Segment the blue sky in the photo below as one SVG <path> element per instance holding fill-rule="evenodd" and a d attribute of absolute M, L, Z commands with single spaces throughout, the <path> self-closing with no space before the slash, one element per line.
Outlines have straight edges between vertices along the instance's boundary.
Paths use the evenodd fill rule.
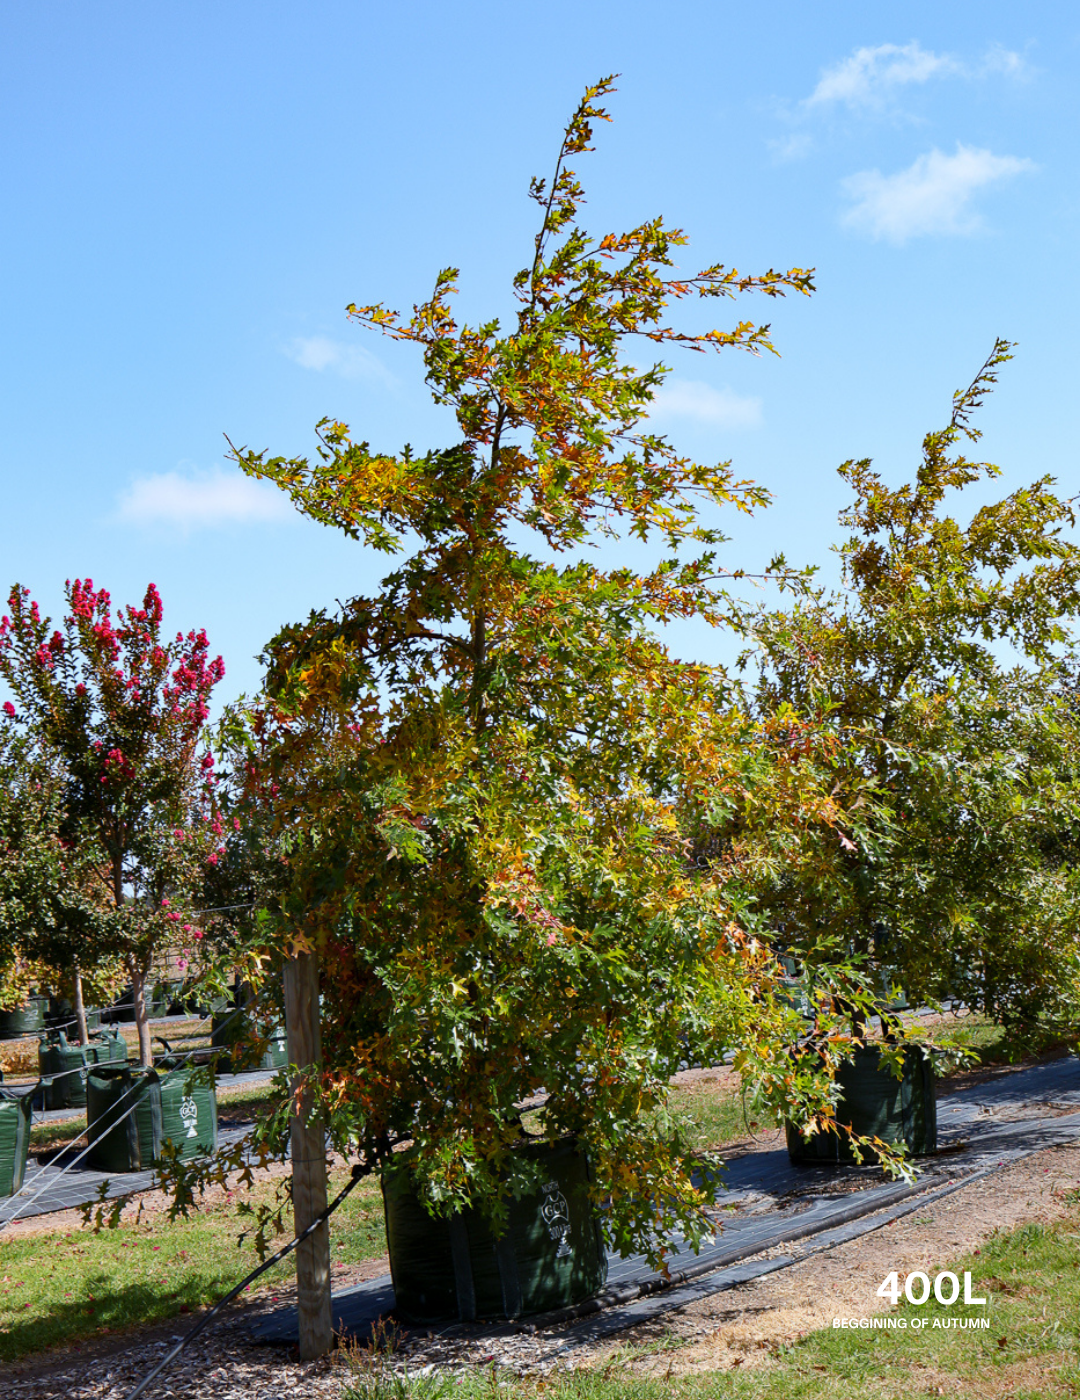
<path fill-rule="evenodd" d="M 563 124 L 588 80 L 622 73 L 596 153 L 579 160 L 595 231 L 623 228 L 658 213 L 691 235 L 686 265 L 816 266 L 818 293 L 783 303 L 747 301 L 721 314 L 771 320 L 780 358 L 678 356 L 656 422 L 685 450 L 733 465 L 774 492 L 775 505 L 752 522 L 729 521 L 728 563 L 757 568 L 774 552 L 827 566 L 845 496 L 834 469 L 844 458 L 872 456 L 891 481 L 914 469 L 923 432 L 944 423 L 951 393 L 971 378 L 999 334 L 1020 345 L 981 421 L 985 454 L 1002 465 L 1006 490 L 1051 471 L 1069 496 L 1077 490 L 1078 142 L 1080 12 L 1063 4 L 730 4 L 553 2 L 539 8 L 501 4 L 205 3 L 0 4 L 0 360 L 0 587 L 17 580 L 57 614 L 65 577 L 89 576 L 126 602 L 158 583 L 170 627 L 204 626 L 228 665 L 222 699 L 258 685 L 257 651 L 279 625 L 374 586 L 386 561 L 295 517 L 273 488 L 251 484 L 226 462 L 224 439 L 289 455 L 311 450 L 315 421 L 333 414 L 380 448 L 452 442 L 453 424 L 427 401 L 416 353 L 350 326 L 345 304 L 376 299 L 403 308 L 427 294 L 439 267 L 462 267 L 461 313 L 473 319 L 510 312 L 509 278 L 527 260 L 533 229 L 528 176 L 549 171 Z M 707 660 L 731 655 L 731 639 L 687 631 L 675 644 Z"/>

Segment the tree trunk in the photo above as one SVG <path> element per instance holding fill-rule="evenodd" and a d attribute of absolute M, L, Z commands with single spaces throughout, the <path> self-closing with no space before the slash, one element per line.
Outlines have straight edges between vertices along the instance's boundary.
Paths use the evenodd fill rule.
<path fill-rule="evenodd" d="M 146 973 L 132 963 L 128 965 L 131 974 L 134 1015 L 138 1035 L 139 1057 L 140 1066 L 152 1067 L 153 1059 L 149 1026 L 149 1018 L 146 997 Z"/>
<path fill-rule="evenodd" d="M 76 964 L 74 968 L 74 1010 L 79 1044 L 85 1047 L 89 1042 L 89 1037 L 83 995 L 83 988 L 80 968 Z"/>
<path fill-rule="evenodd" d="M 313 1096 L 307 1089 L 297 1098 L 294 1080 L 293 1111 L 290 1126 L 294 1228 L 297 1237 L 327 1208 L 326 1134 L 321 1118 L 309 1121 Z M 324 1221 L 296 1250 L 300 1359 L 313 1359 L 330 1351 L 333 1341 L 330 1278 L 329 1225 Z M 284 982 L 288 1059 L 301 1073 L 321 1066 L 321 1043 L 318 960 L 316 954 L 302 954 L 285 963 Z"/>

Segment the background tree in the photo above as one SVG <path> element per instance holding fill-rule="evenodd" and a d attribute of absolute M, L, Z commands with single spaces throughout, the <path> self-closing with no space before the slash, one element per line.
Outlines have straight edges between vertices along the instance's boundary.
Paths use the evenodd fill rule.
<path fill-rule="evenodd" d="M 58 766 L 48 753 L 16 730 L 6 715 L 0 723 L 0 1006 L 9 1009 L 24 1003 L 35 983 L 46 982 L 56 991 L 69 982 L 68 971 L 81 946 L 94 935 L 99 912 L 92 893 L 93 878 L 86 848 L 73 848 L 61 835 L 64 817 L 64 780 Z M 85 1043 L 85 1019 L 83 1015 L 81 1033 Z"/>
<path fill-rule="evenodd" d="M 141 607 L 125 606 L 114 620 L 109 594 L 86 580 L 66 584 L 69 613 L 57 630 L 18 584 L 9 593 L 9 614 L 0 619 L 0 673 L 17 698 L 4 704 L 5 724 L 21 728 L 48 762 L 62 788 L 57 830 L 61 841 L 94 876 L 88 895 L 97 907 L 94 937 L 81 944 L 75 960 L 80 967 L 101 956 L 121 958 L 131 983 L 142 1064 L 152 1064 L 146 993 L 157 956 L 197 932 L 184 912 L 219 839 L 212 825 L 213 759 L 202 740 L 211 690 L 225 671 L 220 657 L 210 660 L 205 632 L 179 633 L 171 643 L 162 641 L 162 605 L 155 586 L 149 585 Z"/>
<path fill-rule="evenodd" d="M 1074 1035 L 1080 1030 L 1075 852 L 1080 813 L 1080 728 L 1068 674 L 1069 623 L 1080 602 L 1080 551 L 1066 532 L 1075 522 L 1070 504 L 1056 496 L 1050 476 L 975 511 L 966 526 L 952 512 L 953 493 L 999 474 L 993 464 L 969 461 L 956 446 L 980 436 L 969 421 L 1011 351 L 1001 340 L 971 386 L 955 395 L 950 423 L 925 438 L 916 480 L 890 489 L 865 460 L 840 467 L 856 498 L 840 519 L 852 531 L 841 549 L 842 591 L 807 591 L 791 609 L 763 613 L 753 628 L 762 659 L 757 711 L 774 717 L 783 707 L 835 735 L 834 786 L 847 809 L 871 794 L 879 806 L 874 843 L 830 848 L 830 878 L 818 884 L 810 832 L 798 860 L 772 870 L 756 891 L 778 932 L 818 964 L 843 947 L 878 953 L 916 999 L 953 994 L 997 1017 L 1026 1023 L 1044 1015 Z"/>
<path fill-rule="evenodd" d="M 688 1053 L 717 1056 L 730 1047 L 776 1102 L 804 1096 L 828 1112 L 828 1083 L 795 1082 L 785 1054 L 793 1017 L 767 996 L 776 965 L 726 900 L 730 864 L 691 865 L 693 825 L 720 772 L 735 767 L 750 720 L 731 711 L 720 674 L 675 660 L 649 629 L 679 616 L 722 621 L 729 606 L 715 552 L 723 537 L 701 518 L 701 506 L 753 509 L 767 494 L 720 465 L 686 459 L 643 421 L 666 366 L 635 367 L 622 357 L 629 342 L 705 350 L 770 348 L 766 326 L 689 332 L 664 319 L 672 300 L 811 291 L 811 274 L 799 269 L 754 278 L 715 264 L 692 276 L 670 270 L 686 236 L 656 220 L 594 240 L 576 223 L 584 193 L 566 161 L 587 149 L 608 79 L 589 90 L 567 127 L 552 181 L 531 183 L 541 220 L 529 263 L 514 279 L 518 315 L 505 333 L 497 320 L 459 328 L 449 307 L 458 272 L 440 272 L 432 296 L 404 320 L 380 305 L 349 308 L 354 320 L 421 347 L 432 397 L 454 411 L 460 438 L 447 449 L 382 455 L 325 419 L 315 460 L 236 452 L 245 471 L 278 483 L 305 514 L 387 553 L 417 547 L 374 596 L 284 629 L 267 648 L 267 691 L 247 730 L 252 785 L 273 812 L 289 875 L 260 935 L 270 953 L 317 947 L 324 964 L 324 1100 L 343 1136 L 375 1158 L 394 1135 L 411 1135 L 416 1185 L 439 1210 L 475 1199 L 497 1214 L 507 1190 L 536 1184 L 516 1152 L 522 1101 L 545 1089 L 544 1131 L 551 1139 L 573 1132 L 587 1145 L 617 1244 L 657 1251 L 663 1227 L 676 1222 L 697 1239 L 712 1172 L 662 1114 L 669 1079 Z M 645 572 L 555 560 L 604 536 L 655 543 L 659 562 Z M 797 820 L 835 826 L 838 806 L 816 790 Z"/>

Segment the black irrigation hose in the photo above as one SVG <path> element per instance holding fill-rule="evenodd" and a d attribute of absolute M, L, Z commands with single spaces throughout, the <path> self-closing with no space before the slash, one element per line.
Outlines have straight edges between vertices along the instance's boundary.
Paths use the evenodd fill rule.
<path fill-rule="evenodd" d="M 350 1180 L 334 1200 L 301 1233 L 262 1263 L 223 1297 L 139 1383 L 127 1396 L 125 1400 L 137 1400 L 156 1377 L 189 1345 L 206 1329 L 219 1313 L 243 1291 L 254 1280 L 283 1259 L 321 1225 L 325 1223 L 338 1206 L 357 1184 L 374 1170 L 374 1165 L 358 1164 L 353 1167 Z"/>

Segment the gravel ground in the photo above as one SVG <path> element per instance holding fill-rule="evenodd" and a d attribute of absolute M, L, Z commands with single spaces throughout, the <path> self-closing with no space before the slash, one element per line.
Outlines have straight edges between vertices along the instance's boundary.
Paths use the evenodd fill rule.
<path fill-rule="evenodd" d="M 341 1371 L 336 1357 L 306 1364 L 280 1350 L 253 1346 L 246 1338 L 246 1321 L 234 1320 L 186 1350 L 148 1391 L 148 1400 L 287 1400 L 320 1400 L 341 1395 Z M 171 1332 L 88 1362 L 73 1364 L 70 1357 L 62 1369 L 30 1377 L 11 1376 L 5 1384 L 5 1396 L 18 1400 L 121 1400 L 169 1349 L 180 1334 Z"/>

